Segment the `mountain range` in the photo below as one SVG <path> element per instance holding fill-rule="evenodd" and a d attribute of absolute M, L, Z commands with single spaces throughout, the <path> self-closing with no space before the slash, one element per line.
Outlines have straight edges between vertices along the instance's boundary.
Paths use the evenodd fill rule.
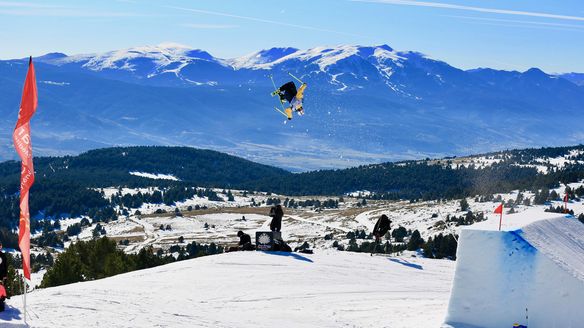
<path fill-rule="evenodd" d="M 395 50 L 386 45 L 321 47 L 304 50 L 292 48 L 274 48 L 231 59 L 216 58 L 208 52 L 176 44 L 162 44 L 96 54 L 67 56 L 58 52 L 34 58 L 39 92 L 39 108 L 32 121 L 34 154 L 46 155 L 74 154 L 91 149 L 124 145 L 181 145 L 212 149 L 296 171 L 347 167 L 367 163 L 459 155 L 515 148 L 577 144 L 584 142 L 584 134 L 575 122 L 584 122 L 584 79 L 582 74 L 548 74 L 536 68 L 521 72 L 485 68 L 462 70 L 417 52 Z M 16 119 L 27 61 L 17 59 L 0 61 L 0 159 L 14 159 L 16 155 L 11 144 L 11 132 Z M 290 72 L 308 84 L 305 101 L 306 115 L 285 123 L 285 118 L 273 109 L 279 102 L 269 95 L 273 88 L 270 76 L 279 84 L 292 80 Z"/>

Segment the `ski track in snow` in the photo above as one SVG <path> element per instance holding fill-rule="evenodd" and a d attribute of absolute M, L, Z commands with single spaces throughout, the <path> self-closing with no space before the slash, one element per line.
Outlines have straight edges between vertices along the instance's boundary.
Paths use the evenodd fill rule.
<path fill-rule="evenodd" d="M 137 252 L 143 248 L 149 245 L 156 243 L 159 239 L 159 235 L 154 231 L 154 227 L 150 224 L 142 220 L 138 219 L 134 217 L 129 217 L 128 220 L 142 227 L 144 231 L 145 236 L 145 240 L 140 243 L 135 244 L 128 246 L 125 250 L 126 252 L 131 253 Z"/>
<path fill-rule="evenodd" d="M 381 212 L 385 212 L 388 210 L 382 209 L 374 209 L 376 210 L 372 210 L 361 213 L 356 216 L 355 219 L 359 227 L 363 228 L 363 227 L 368 231 L 373 231 L 377 218 L 383 213 Z"/>

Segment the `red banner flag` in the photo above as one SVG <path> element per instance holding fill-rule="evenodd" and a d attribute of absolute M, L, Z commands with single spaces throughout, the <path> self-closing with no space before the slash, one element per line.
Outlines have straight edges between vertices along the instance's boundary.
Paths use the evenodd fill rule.
<path fill-rule="evenodd" d="M 13 141 L 17 152 L 22 161 L 21 168 L 20 199 L 19 243 L 19 247 L 21 251 L 24 277 L 30 280 L 30 225 L 29 202 L 29 191 L 34 181 L 34 173 L 32 149 L 30 134 L 30 120 L 36 110 L 38 101 L 37 90 L 34 68 L 31 57 L 29 61 L 29 66 L 28 71 L 24 85 L 20 108 L 17 123 L 13 135 Z"/>
<path fill-rule="evenodd" d="M 494 213 L 498 214 L 502 214 L 503 212 L 503 205 L 502 203 L 495 209 Z"/>

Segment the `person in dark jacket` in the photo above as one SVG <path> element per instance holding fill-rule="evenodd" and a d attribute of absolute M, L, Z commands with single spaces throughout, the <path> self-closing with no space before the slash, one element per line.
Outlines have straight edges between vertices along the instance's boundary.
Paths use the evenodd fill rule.
<path fill-rule="evenodd" d="M 4 285 L 7 278 L 8 266 L 7 258 L 5 254 L 2 249 L 2 244 L 0 241 L 0 282 Z"/>
<path fill-rule="evenodd" d="M 281 230 L 282 220 L 284 213 L 281 205 L 277 205 L 277 206 L 271 208 L 269 216 L 271 216 L 272 220 L 270 224 L 270 230 L 280 232 Z"/>
<path fill-rule="evenodd" d="M 251 238 L 250 235 L 247 234 L 242 231 L 238 231 L 237 235 L 240 239 L 238 246 L 240 250 L 246 251 L 247 250 L 253 250 L 254 248 L 251 242 Z"/>
<path fill-rule="evenodd" d="M 391 228 L 391 223 L 392 223 L 387 216 L 388 215 L 383 214 L 378 220 L 375 225 L 373 230 L 373 234 L 375 238 L 375 244 L 373 249 L 372 254 L 376 252 L 377 248 L 381 241 L 381 239 Z"/>
<path fill-rule="evenodd" d="M 383 214 L 378 220 L 374 227 L 373 232 L 374 237 L 376 242 L 380 242 L 382 237 L 391 229 L 391 223 L 393 223 L 389 219 L 387 215 Z"/>

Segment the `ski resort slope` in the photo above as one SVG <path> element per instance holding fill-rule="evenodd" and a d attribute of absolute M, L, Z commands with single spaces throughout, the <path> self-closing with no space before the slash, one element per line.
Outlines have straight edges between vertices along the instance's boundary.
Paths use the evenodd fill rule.
<path fill-rule="evenodd" d="M 418 327 L 439 327 L 444 319 L 454 271 L 454 262 L 446 260 L 432 260 L 417 258 L 393 258 L 346 252 L 330 251 L 312 255 L 291 253 L 236 252 L 194 259 L 120 275 L 100 280 L 37 290 L 27 295 L 29 327 L 245 327 L 389 327 L 393 328 Z M 22 325 L 22 297 L 14 297 L 8 301 L 9 310 L 0 315 L 0 327 L 18 327 Z"/>
<path fill-rule="evenodd" d="M 553 327 L 578 328 L 584 326 L 584 313 L 581 309 L 581 298 L 584 293 L 584 225 L 573 217 L 555 213 L 542 213 L 533 209 L 519 214 L 505 216 L 502 231 L 498 231 L 498 220 L 491 220 L 463 229 L 459 239 L 456 270 L 446 323 L 455 328 L 479 327 L 486 328 L 511 327 L 515 322 L 529 327 Z"/>

